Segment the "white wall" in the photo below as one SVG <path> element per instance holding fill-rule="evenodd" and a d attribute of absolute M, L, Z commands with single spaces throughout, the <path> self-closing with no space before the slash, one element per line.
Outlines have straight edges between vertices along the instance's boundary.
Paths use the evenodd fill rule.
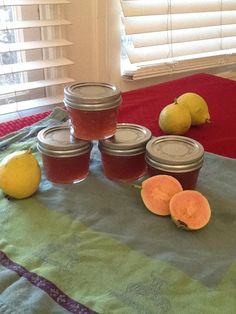
<path fill-rule="evenodd" d="M 120 4 L 119 0 L 71 0 L 71 4 L 66 6 L 66 17 L 72 21 L 72 25 L 68 27 L 69 39 L 75 43 L 69 50 L 71 59 L 75 62 L 74 66 L 70 68 L 72 77 L 79 81 L 92 81 L 109 82 L 118 86 L 122 91 L 129 90 L 158 83 L 165 81 L 192 74 L 193 72 L 184 73 L 176 75 L 170 75 L 163 77 L 158 77 L 154 79 L 149 79 L 134 81 L 126 81 L 121 78 L 120 73 L 119 61 L 120 41 L 119 27 L 120 19 Z M 224 69 L 226 77 L 231 75 L 231 79 L 236 73 L 231 74 L 231 67 Z M 212 69 L 204 72 L 216 74 L 221 71 L 220 69 Z"/>

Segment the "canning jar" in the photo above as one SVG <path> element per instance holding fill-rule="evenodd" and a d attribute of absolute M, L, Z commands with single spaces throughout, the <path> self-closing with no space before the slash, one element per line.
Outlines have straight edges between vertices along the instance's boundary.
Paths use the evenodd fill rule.
<path fill-rule="evenodd" d="M 92 144 L 90 141 L 80 140 L 73 137 L 70 133 L 70 128 L 67 126 L 54 126 L 56 127 L 45 128 L 39 132 L 37 138 L 38 142 L 37 146 L 42 155 L 43 166 L 45 171 L 45 174 L 48 180 L 55 183 L 75 183 L 83 180 L 87 177 L 89 170 L 90 153 L 92 148 Z"/>
<path fill-rule="evenodd" d="M 105 83 L 87 82 L 85 83 L 74 83 L 65 87 L 64 92 L 64 102 L 69 114 L 71 125 L 71 132 L 76 138 L 88 140 L 98 140 L 110 137 L 115 133 L 117 122 L 118 109 L 120 104 L 121 104 L 122 98 L 120 91 L 113 85 Z"/>
<path fill-rule="evenodd" d="M 128 123 L 118 123 L 117 128 L 115 134 L 111 138 L 99 141 L 99 145 L 98 146 L 101 153 L 101 157 L 103 168 L 104 173 L 106 177 L 112 180 L 123 181 L 129 181 L 136 180 L 144 175 L 146 171 L 145 154 L 146 147 L 146 143 L 150 140 L 151 136 L 151 131 L 144 127 L 139 125 Z"/>
<path fill-rule="evenodd" d="M 204 148 L 200 143 L 193 139 L 186 137 L 182 136 L 170 135 L 165 136 L 154 137 L 147 143 L 146 150 L 146 160 L 148 168 L 148 172 L 149 176 L 152 176 L 160 174 L 165 174 L 170 175 L 178 179 L 184 189 L 195 189 L 199 174 L 199 172 L 203 164 L 204 158 Z"/>

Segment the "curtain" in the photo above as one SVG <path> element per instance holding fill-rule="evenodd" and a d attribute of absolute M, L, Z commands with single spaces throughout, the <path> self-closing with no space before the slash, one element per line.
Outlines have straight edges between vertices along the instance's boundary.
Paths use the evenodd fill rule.
<path fill-rule="evenodd" d="M 67 58 L 67 49 L 72 43 L 66 39 L 66 26 L 72 23 L 64 18 L 64 6 L 69 4 L 70 2 L 66 0 L 0 0 L 0 107 L 0 114 L 6 114 L 34 108 L 51 106 L 55 104 L 62 103 L 64 85 L 74 80 L 68 76 L 68 68 L 73 62 Z"/>
<path fill-rule="evenodd" d="M 166 74 L 175 73 L 232 64 L 236 63 L 236 0 L 193 0 L 189 1 L 183 0 L 121 0 L 122 16 L 122 75 L 126 78 L 131 80 L 136 79 Z"/>

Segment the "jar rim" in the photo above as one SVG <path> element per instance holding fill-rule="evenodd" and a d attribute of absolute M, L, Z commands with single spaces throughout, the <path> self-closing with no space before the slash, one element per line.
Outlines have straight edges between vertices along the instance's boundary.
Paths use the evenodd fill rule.
<path fill-rule="evenodd" d="M 145 147 L 139 147 L 131 149 L 113 149 L 106 147 L 102 146 L 99 142 L 98 147 L 101 153 L 104 153 L 109 155 L 118 156 L 133 156 L 138 155 L 144 153 L 145 153 Z"/>
<path fill-rule="evenodd" d="M 120 96 L 120 98 L 114 101 L 105 103 L 93 103 L 89 104 L 85 103 L 77 103 L 76 101 L 72 102 L 65 98 L 64 99 L 63 101 L 65 106 L 71 108 L 79 110 L 88 111 L 100 111 L 115 108 L 120 106 L 122 99 Z"/>
<path fill-rule="evenodd" d="M 176 173 L 181 173 L 193 171 L 201 168 L 203 164 L 204 160 L 204 157 L 195 162 L 186 164 L 175 164 L 177 165 L 166 164 L 158 162 L 157 161 L 152 159 L 146 153 L 145 157 L 146 163 L 150 166 L 156 169 L 169 172 Z"/>

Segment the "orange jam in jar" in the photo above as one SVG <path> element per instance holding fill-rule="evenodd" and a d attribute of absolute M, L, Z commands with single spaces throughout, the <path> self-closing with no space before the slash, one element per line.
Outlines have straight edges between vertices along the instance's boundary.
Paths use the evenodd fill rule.
<path fill-rule="evenodd" d="M 184 189 L 195 189 L 197 182 L 200 170 L 203 164 L 204 156 L 204 149 L 202 145 L 197 141 L 187 137 L 171 135 L 166 136 L 154 137 L 147 143 L 146 150 L 146 160 L 148 168 L 148 172 L 149 176 L 164 174 L 170 175 L 178 179 Z"/>
<path fill-rule="evenodd" d="M 120 91 L 114 86 L 110 84 L 102 83 L 86 82 L 88 83 L 74 83 L 65 87 L 64 92 L 64 102 L 69 114 L 71 125 L 71 133 L 77 138 L 87 140 L 98 140 L 110 137 L 115 133 L 117 123 L 118 109 L 122 99 Z"/>
<path fill-rule="evenodd" d="M 151 131 L 144 127 L 139 125 L 126 123 L 118 123 L 117 128 L 115 134 L 111 138 L 99 141 L 99 145 L 98 146 L 101 153 L 101 157 L 103 166 L 103 170 L 106 177 L 112 180 L 123 181 L 130 181 L 137 180 L 145 174 L 146 170 L 145 156 L 146 144 L 151 138 Z"/>
<path fill-rule="evenodd" d="M 47 179 L 52 182 L 65 184 L 74 183 L 84 180 L 87 176 L 89 172 L 90 153 L 92 148 L 92 144 L 90 141 L 80 140 L 73 137 L 70 133 L 70 128 L 67 126 L 58 126 L 54 127 L 46 128 L 39 132 L 37 137 L 38 141 L 37 147 L 42 156 L 43 165 Z"/>

